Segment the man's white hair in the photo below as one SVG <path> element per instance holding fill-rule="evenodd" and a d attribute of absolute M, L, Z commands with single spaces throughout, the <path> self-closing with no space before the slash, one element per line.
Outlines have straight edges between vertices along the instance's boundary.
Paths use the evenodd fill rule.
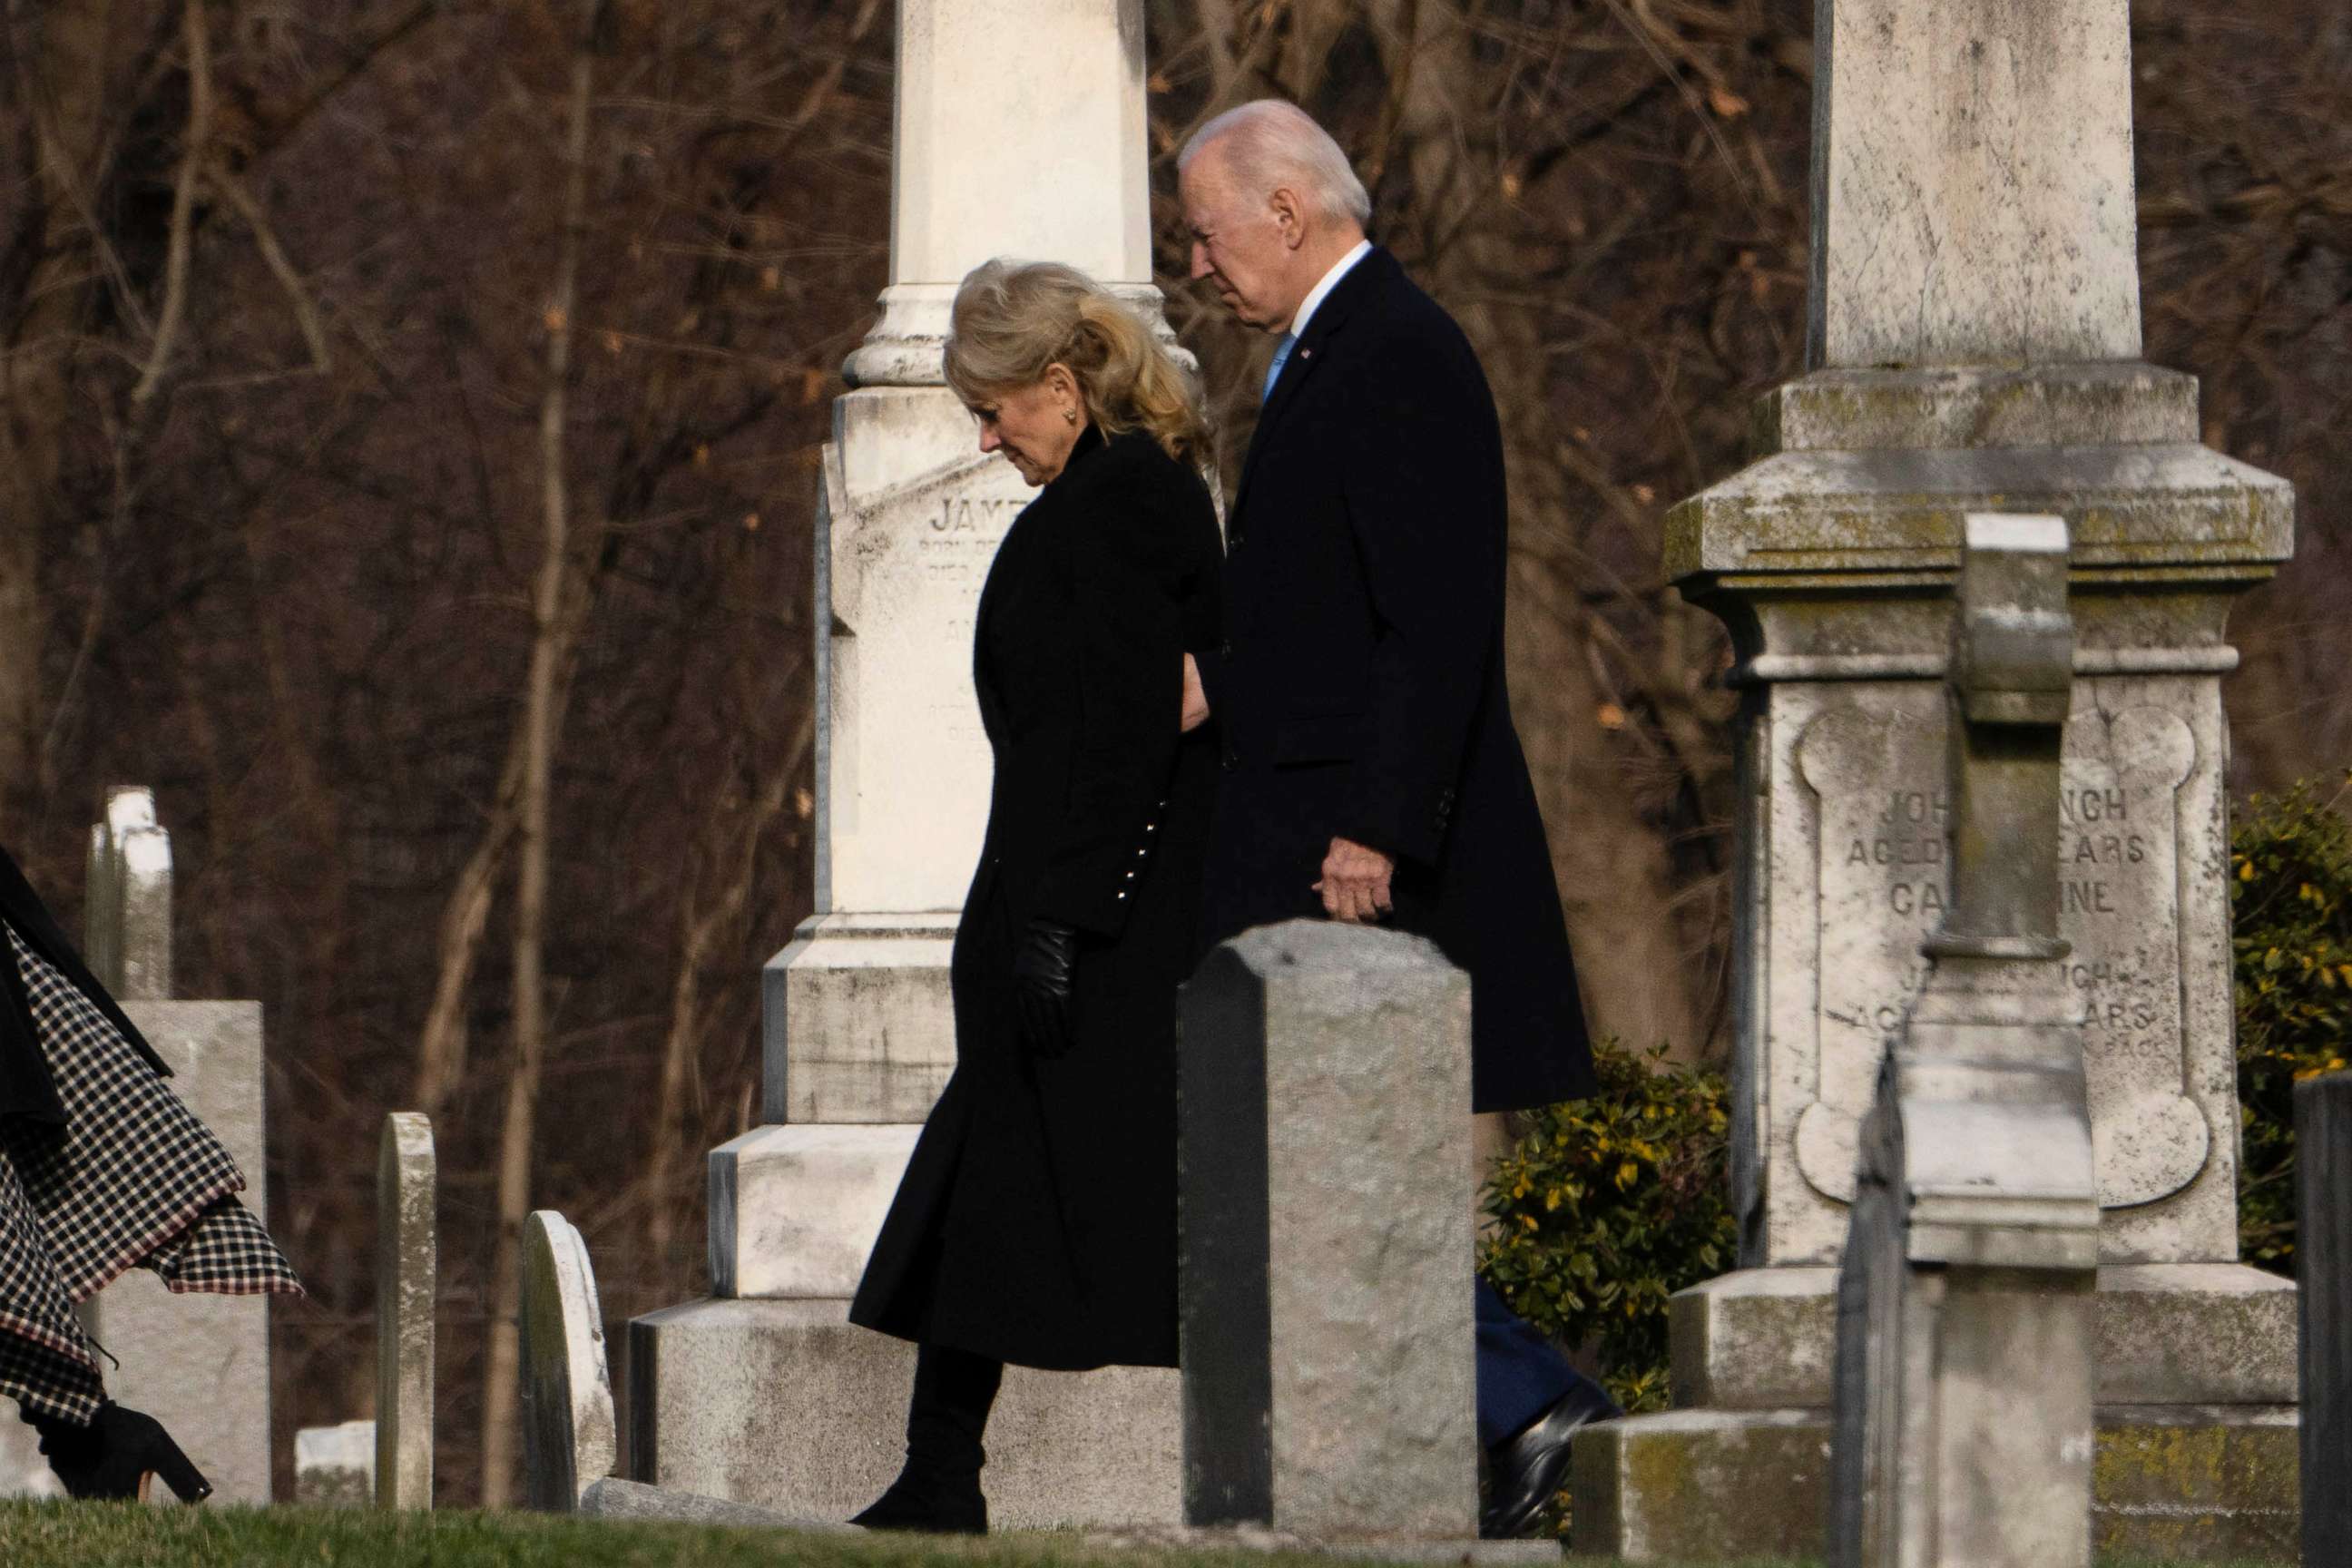
<path fill-rule="evenodd" d="M 1285 100 L 1266 99 L 1248 102 L 1217 115 L 1194 132 L 1178 155 L 1180 174 L 1210 144 L 1221 146 L 1234 181 L 1250 195 L 1264 195 L 1285 184 L 1297 190 L 1332 220 L 1352 220 L 1359 227 L 1368 225 L 1372 206 L 1367 191 L 1336 141 L 1303 110 Z"/>

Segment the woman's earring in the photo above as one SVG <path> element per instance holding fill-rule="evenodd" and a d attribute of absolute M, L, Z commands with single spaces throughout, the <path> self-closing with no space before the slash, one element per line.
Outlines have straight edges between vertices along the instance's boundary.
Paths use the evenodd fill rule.
<path fill-rule="evenodd" d="M 1076 410 L 1066 408 L 1063 411 L 1066 423 L 1075 425 L 1077 420 L 1077 415 Z"/>

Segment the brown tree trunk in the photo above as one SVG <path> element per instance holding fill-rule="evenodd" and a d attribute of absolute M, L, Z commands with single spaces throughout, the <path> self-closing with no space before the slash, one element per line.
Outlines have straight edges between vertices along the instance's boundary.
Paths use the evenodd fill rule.
<path fill-rule="evenodd" d="M 507 1507 L 512 1495 L 520 1369 L 519 1315 L 520 1234 L 528 1212 L 534 1119 L 547 1037 L 543 950 L 549 859 L 551 780 L 559 735 L 558 676 L 564 654 L 560 643 L 570 565 L 569 517 L 565 460 L 567 391 L 576 306 L 578 264 L 585 216 L 590 102 L 593 79 L 593 42 L 603 0 L 587 0 L 572 63 L 564 154 L 566 184 L 555 286 L 547 316 L 549 343 L 540 426 L 542 506 L 541 555 L 533 594 L 533 637 L 527 681 L 512 969 L 514 1050 L 501 1133 L 496 1200 L 498 1224 L 484 1394 L 482 1497 L 485 1508 Z"/>
<path fill-rule="evenodd" d="M 760 841 L 782 811 L 814 742 L 814 710 L 803 710 L 793 744 L 711 860 L 713 872 L 723 879 L 712 900 L 698 909 L 690 889 L 683 909 L 680 950 L 663 1048 L 657 1103 L 646 1171 L 656 1190 L 648 1218 L 649 1248 L 657 1267 L 666 1261 L 681 1205 L 674 1200 L 684 1189 L 671 1179 L 683 1153 L 688 1093 L 701 1031 L 700 973 L 722 941 L 740 923 L 750 894 Z"/>
<path fill-rule="evenodd" d="M 511 739 L 504 773 L 481 836 L 457 877 L 444 906 L 438 931 L 434 993 L 418 1039 L 412 1103 L 430 1116 L 438 1114 L 465 1072 L 467 1058 L 467 1003 L 471 978 L 478 963 L 497 883 L 519 826 L 522 782 L 530 727 L 527 716 Z"/>
<path fill-rule="evenodd" d="M 40 665 L 53 611 L 41 594 L 42 543 L 56 535 L 66 424 L 82 410 L 73 394 L 73 370 L 82 328 L 93 300 L 112 283 L 137 326 L 139 308 L 97 222 L 97 195 L 117 146 L 112 119 L 135 94 L 128 74 L 145 17 L 129 7 L 50 6 L 20 17 L 13 7 L 5 21 L 8 76 L 0 90 L 15 98 L 30 127 L 30 157 L 1 242 L 31 261 L 16 292 L 1 301 L 0 344 L 0 838 L 12 839 L 38 793 L 41 737 L 48 723 Z"/>
<path fill-rule="evenodd" d="M 1589 616 L 1563 581 L 1574 568 L 1563 545 L 1578 533 L 1558 455 L 1562 445 L 1550 398 L 1545 323 L 1517 300 L 1527 268 L 1498 224 L 1509 221 L 1503 168 L 1483 109 L 1504 90 L 1474 57 L 1466 17 L 1447 0 L 1373 0 L 1370 13 L 1385 58 L 1391 99 L 1383 117 L 1391 133 L 1373 157 L 1410 175 L 1421 280 L 1453 310 L 1478 349 L 1503 421 L 1512 516 L 1506 642 L 1512 705 L 1543 813 L 1589 1021 L 1595 1032 L 1643 1047 L 1665 1041 L 1678 1058 L 1695 1058 L 1706 1047 L 1693 972 L 1675 910 L 1671 863 L 1662 830 L 1644 816 L 1603 726 Z"/>

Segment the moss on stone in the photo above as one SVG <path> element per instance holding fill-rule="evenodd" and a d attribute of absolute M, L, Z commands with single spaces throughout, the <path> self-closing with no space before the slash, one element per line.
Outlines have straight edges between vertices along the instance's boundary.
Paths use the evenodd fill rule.
<path fill-rule="evenodd" d="M 1823 1549 L 1830 1427 L 1826 1415 L 1801 1422 L 1764 1414 L 1744 1419 L 1713 1412 L 1703 1421 L 1685 1413 L 1600 1427 L 1579 1441 L 1576 1469 L 1577 1517 L 1590 1526 L 1575 1542 L 1576 1550 L 1643 1561 L 1815 1554 Z M 2298 1429 L 2274 1414 L 2251 1407 L 2217 1409 L 2211 1423 L 2108 1416 L 2101 1421 L 2094 1468 L 2094 1542 L 2103 1556 L 2135 1554 L 2168 1563 L 2293 1563 L 2298 1550 Z"/>

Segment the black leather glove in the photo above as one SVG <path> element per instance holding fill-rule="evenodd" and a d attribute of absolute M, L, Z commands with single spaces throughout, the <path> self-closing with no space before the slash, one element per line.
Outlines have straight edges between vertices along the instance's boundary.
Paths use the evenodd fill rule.
<path fill-rule="evenodd" d="M 1017 946 L 1013 967 L 1013 986 L 1024 1044 L 1037 1058 L 1051 1059 L 1065 1056 L 1075 1045 L 1073 992 L 1077 931 L 1065 922 L 1041 917 L 1031 921 Z"/>

